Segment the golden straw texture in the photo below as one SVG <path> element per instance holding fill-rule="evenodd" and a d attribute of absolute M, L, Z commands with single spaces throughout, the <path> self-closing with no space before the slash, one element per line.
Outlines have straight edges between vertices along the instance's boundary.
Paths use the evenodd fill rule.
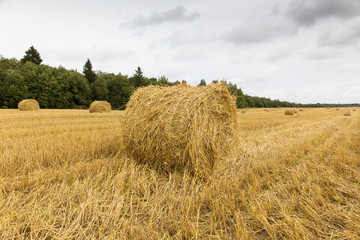
<path fill-rule="evenodd" d="M 228 154 L 234 144 L 237 125 L 235 101 L 224 84 L 213 84 L 201 87 L 194 87 L 184 84 L 171 87 L 163 87 L 151 86 L 138 89 L 131 97 L 126 107 L 123 125 L 123 138 L 125 147 L 128 154 L 141 163 L 147 162 L 152 166 L 165 172 L 176 170 L 181 171 L 188 171 L 197 177 L 206 178 L 211 174 L 217 162 Z"/>
<path fill-rule="evenodd" d="M 285 115 L 294 115 L 295 114 L 295 110 L 291 109 L 286 109 L 285 111 Z"/>
<path fill-rule="evenodd" d="M 21 111 L 38 111 L 40 108 L 39 104 L 36 100 L 32 99 L 26 99 L 22 100 L 22 101 L 18 103 L 18 109 Z"/>
<path fill-rule="evenodd" d="M 92 102 L 89 108 L 90 113 L 96 113 L 111 112 L 111 104 L 106 101 L 96 101 Z"/>

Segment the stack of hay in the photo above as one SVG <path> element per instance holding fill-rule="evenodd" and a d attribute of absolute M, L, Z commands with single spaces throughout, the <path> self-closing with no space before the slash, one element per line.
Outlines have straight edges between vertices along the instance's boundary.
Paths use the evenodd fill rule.
<path fill-rule="evenodd" d="M 111 112 L 111 104 L 106 101 L 96 101 L 92 102 L 89 108 L 90 113 L 98 113 Z"/>
<path fill-rule="evenodd" d="M 294 115 L 295 114 L 295 110 L 291 109 L 286 109 L 285 111 L 285 115 Z"/>
<path fill-rule="evenodd" d="M 225 84 L 213 84 L 201 87 L 194 87 L 184 84 L 171 87 L 163 87 L 151 86 L 138 89 L 131 97 L 126 107 L 123 125 L 123 139 L 127 153 L 140 163 L 147 163 L 154 168 L 168 173 L 174 171 L 187 171 L 200 178 L 207 178 L 212 172 L 217 162 L 226 156 L 235 144 L 237 124 L 235 98 L 229 94 Z"/>
<path fill-rule="evenodd" d="M 40 108 L 39 104 L 36 100 L 32 99 L 26 99 L 22 100 L 22 101 L 18 103 L 18 109 L 21 111 L 38 111 Z"/>

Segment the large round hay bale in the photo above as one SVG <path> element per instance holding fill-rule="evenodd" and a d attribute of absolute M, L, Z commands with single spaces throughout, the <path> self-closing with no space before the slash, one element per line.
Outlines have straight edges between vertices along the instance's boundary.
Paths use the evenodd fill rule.
<path fill-rule="evenodd" d="M 284 113 L 286 114 L 284 115 L 294 115 L 295 114 L 295 110 L 291 109 L 286 109 Z"/>
<path fill-rule="evenodd" d="M 90 113 L 97 113 L 110 112 L 111 110 L 111 104 L 106 101 L 95 101 L 93 102 L 92 102 L 89 108 Z"/>
<path fill-rule="evenodd" d="M 39 104 L 36 100 L 32 99 L 25 99 L 21 101 L 18 104 L 18 109 L 21 111 L 38 111 L 40 108 Z"/>
<path fill-rule="evenodd" d="M 127 105 L 123 119 L 123 140 L 127 153 L 140 163 L 147 163 L 154 168 L 168 173 L 175 170 L 180 171 L 187 171 L 200 178 L 206 178 L 211 174 L 217 162 L 225 157 L 235 144 L 237 124 L 235 98 L 229 94 L 225 84 L 212 84 L 201 87 L 194 87 L 184 84 L 168 87 L 151 86 L 137 89 L 131 97 Z"/>

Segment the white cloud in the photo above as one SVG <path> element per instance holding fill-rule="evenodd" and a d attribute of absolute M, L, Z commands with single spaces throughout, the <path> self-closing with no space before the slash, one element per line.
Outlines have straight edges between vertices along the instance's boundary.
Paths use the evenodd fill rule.
<path fill-rule="evenodd" d="M 201 16 L 200 15 L 197 11 L 188 13 L 187 9 L 183 6 L 176 6 L 174 8 L 160 12 L 156 11 L 153 12 L 148 16 L 141 15 L 137 17 L 130 21 L 120 25 L 121 27 L 125 26 L 130 27 L 143 27 L 147 26 L 163 24 L 163 23 L 178 22 L 190 22 Z"/>

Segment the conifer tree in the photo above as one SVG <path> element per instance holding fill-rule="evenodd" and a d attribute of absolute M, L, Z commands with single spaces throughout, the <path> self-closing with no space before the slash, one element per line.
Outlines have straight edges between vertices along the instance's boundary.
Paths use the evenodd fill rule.
<path fill-rule="evenodd" d="M 22 63 L 25 63 L 29 61 L 35 63 L 33 64 L 40 65 L 42 61 L 42 60 L 38 51 L 32 46 L 25 52 L 25 53 L 24 57 L 21 60 Z"/>
<path fill-rule="evenodd" d="M 94 83 L 97 77 L 96 74 L 93 70 L 92 68 L 92 64 L 90 60 L 88 58 L 83 68 L 83 73 L 86 79 L 88 79 L 89 84 L 93 83 L 93 81 Z"/>

